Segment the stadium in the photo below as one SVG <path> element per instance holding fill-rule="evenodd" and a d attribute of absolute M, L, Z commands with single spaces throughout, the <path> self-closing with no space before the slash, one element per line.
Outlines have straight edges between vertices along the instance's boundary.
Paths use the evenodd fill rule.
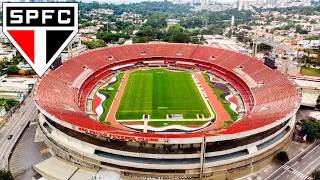
<path fill-rule="evenodd" d="M 119 173 L 123 179 L 233 179 L 241 177 L 263 168 L 274 159 L 276 153 L 287 147 L 291 140 L 295 124 L 295 115 L 300 105 L 301 95 L 294 83 L 280 72 L 269 68 L 262 61 L 247 55 L 228 50 L 199 45 L 183 44 L 150 43 L 117 46 L 89 51 L 66 61 L 59 67 L 46 73 L 39 81 L 35 89 L 36 103 L 39 110 L 39 132 L 52 153 L 58 157 L 89 168 L 111 170 Z"/>

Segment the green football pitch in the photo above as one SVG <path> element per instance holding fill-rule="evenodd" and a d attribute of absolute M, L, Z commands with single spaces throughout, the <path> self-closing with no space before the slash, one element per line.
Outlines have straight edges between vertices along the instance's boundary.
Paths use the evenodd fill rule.
<path fill-rule="evenodd" d="M 202 114 L 206 117 L 210 116 L 209 111 L 192 78 L 191 74 L 187 72 L 173 72 L 160 69 L 153 69 L 149 70 L 143 70 L 132 72 L 129 77 L 116 114 L 116 119 L 121 120 L 142 119 L 143 114 L 149 114 L 151 119 L 166 119 L 166 114 L 182 114 L 184 119 L 196 119 L 198 114 Z"/>

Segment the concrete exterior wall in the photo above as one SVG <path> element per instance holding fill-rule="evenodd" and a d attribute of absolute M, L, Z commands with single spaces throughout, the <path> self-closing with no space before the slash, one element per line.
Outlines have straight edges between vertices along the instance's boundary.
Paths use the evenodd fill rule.
<path fill-rule="evenodd" d="M 291 136 L 293 132 L 292 129 L 290 133 L 289 133 L 269 148 L 266 148 L 266 151 L 261 152 L 247 155 L 245 156 L 252 156 L 252 157 L 236 161 L 237 162 L 227 161 L 223 164 L 218 165 L 218 163 L 210 164 L 205 164 L 204 173 L 203 172 L 204 178 L 201 179 L 232 179 L 241 177 L 258 170 L 264 167 L 273 160 L 276 153 L 280 150 L 287 147 L 291 140 Z M 52 139 L 50 139 L 44 134 L 43 129 L 39 131 L 43 133 L 43 139 L 50 149 L 53 155 L 55 155 L 66 160 L 71 161 L 71 157 L 75 158 L 84 162 L 84 164 L 89 164 L 94 167 L 99 168 L 104 168 L 118 171 L 122 172 L 123 179 L 133 179 L 133 175 L 137 176 L 152 177 L 181 177 L 185 176 L 190 177 L 199 177 L 200 172 L 200 165 L 180 165 L 180 168 L 170 165 L 168 165 L 174 169 L 184 169 L 185 173 L 181 174 L 177 173 L 167 173 L 143 172 L 125 169 L 119 169 L 115 167 L 111 167 L 107 166 L 101 164 L 101 162 L 105 162 L 113 164 L 118 164 L 118 163 L 113 160 L 105 158 L 98 157 L 95 155 L 85 154 L 81 154 L 84 152 L 73 151 L 73 149 L 57 146 L 56 142 Z M 147 167 L 153 169 L 157 169 L 153 165 L 147 164 L 140 164 L 138 167 L 135 163 L 134 164 L 121 161 L 120 166 L 126 166 L 144 169 Z M 159 169 L 165 168 L 163 169 L 169 168 L 161 166 Z M 292 120 L 290 124 L 295 123 Z M 127 176 L 129 172 L 130 176 Z"/>

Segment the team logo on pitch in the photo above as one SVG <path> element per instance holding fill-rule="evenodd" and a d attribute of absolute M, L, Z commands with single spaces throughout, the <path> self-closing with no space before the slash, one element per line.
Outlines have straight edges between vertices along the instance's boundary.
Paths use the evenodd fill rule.
<path fill-rule="evenodd" d="M 45 72 L 60 54 L 77 33 L 78 31 L 78 3 L 3 3 L 3 32 L 27 61 L 39 76 L 42 76 Z"/>

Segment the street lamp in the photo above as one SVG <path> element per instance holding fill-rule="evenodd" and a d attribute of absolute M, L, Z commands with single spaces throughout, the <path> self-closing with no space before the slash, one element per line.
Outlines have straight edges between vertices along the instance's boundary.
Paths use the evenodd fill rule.
<path fill-rule="evenodd" d="M 3 169 L 6 170 L 7 170 L 6 160 L 4 156 L 5 155 L 2 156 L 4 165 Z"/>

